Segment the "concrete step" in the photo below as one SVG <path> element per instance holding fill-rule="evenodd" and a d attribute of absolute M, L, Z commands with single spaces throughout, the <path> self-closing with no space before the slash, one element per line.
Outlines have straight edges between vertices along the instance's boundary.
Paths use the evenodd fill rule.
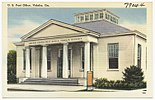
<path fill-rule="evenodd" d="M 56 79 L 50 79 L 36 78 L 37 79 L 33 78 L 28 78 L 30 79 L 26 79 L 23 83 L 22 81 L 22 84 L 36 84 L 49 85 L 73 85 L 71 86 L 75 85 L 79 85 L 78 80 L 79 79 L 69 79 L 65 78 L 59 79 L 60 78 Z"/>

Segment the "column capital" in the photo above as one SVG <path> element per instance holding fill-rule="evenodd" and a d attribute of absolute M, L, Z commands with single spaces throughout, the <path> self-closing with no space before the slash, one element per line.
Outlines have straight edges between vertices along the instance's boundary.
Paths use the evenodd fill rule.
<path fill-rule="evenodd" d="M 68 45 L 70 43 L 66 42 L 64 43 L 62 44 L 64 45 Z"/>
<path fill-rule="evenodd" d="M 49 44 L 46 44 L 42 45 L 42 47 L 47 47 L 48 45 Z"/>
<path fill-rule="evenodd" d="M 83 43 L 90 43 L 90 41 L 86 41 Z"/>
<path fill-rule="evenodd" d="M 25 49 L 30 49 L 30 46 L 25 46 Z"/>

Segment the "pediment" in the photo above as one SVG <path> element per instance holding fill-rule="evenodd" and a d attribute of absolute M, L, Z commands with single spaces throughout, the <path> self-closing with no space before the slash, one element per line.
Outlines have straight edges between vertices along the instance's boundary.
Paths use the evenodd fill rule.
<path fill-rule="evenodd" d="M 89 30 L 85 29 L 72 25 L 58 21 L 54 20 L 50 20 L 48 21 L 37 28 L 33 30 L 27 34 L 20 38 L 23 40 L 39 38 L 51 37 L 58 36 L 62 36 L 73 35 L 77 35 L 86 34 L 84 35 L 88 34 L 91 34 L 96 36 L 97 35 L 98 37 L 98 33 L 93 32 Z"/>
<path fill-rule="evenodd" d="M 78 35 L 79 31 L 74 30 L 67 27 L 62 26 L 54 24 L 52 24 L 50 25 L 38 32 L 29 38 L 33 38 L 48 37 L 61 35 L 76 34 Z"/>

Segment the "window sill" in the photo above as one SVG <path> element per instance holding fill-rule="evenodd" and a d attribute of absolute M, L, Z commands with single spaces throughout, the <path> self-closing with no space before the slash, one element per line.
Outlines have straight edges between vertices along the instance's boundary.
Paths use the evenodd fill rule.
<path fill-rule="evenodd" d="M 119 71 L 119 69 L 107 69 L 107 71 Z"/>

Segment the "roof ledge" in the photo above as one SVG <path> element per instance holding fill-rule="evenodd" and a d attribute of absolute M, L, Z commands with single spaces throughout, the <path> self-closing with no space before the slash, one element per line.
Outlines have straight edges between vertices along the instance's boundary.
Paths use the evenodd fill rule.
<path fill-rule="evenodd" d="M 15 44 L 17 46 L 24 46 L 24 42 L 14 42 L 16 43 L 12 43 Z"/>

